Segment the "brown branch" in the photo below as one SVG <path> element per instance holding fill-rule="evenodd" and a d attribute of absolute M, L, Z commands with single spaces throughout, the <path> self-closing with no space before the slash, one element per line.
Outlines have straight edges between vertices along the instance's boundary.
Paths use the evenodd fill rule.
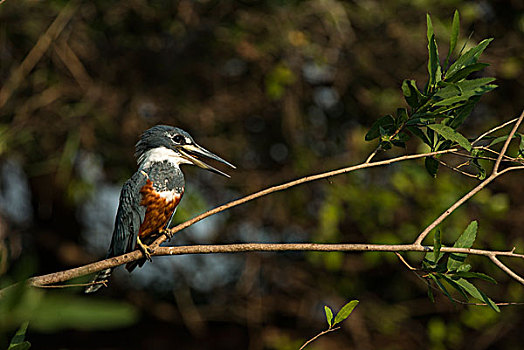
<path fill-rule="evenodd" d="M 422 252 L 424 253 L 432 251 L 432 247 L 424 246 L 413 244 L 390 245 L 384 244 L 327 244 L 305 243 L 246 243 L 244 244 L 208 245 L 175 246 L 173 247 L 157 247 L 151 255 L 156 256 L 199 254 L 235 253 L 246 252 L 264 252 L 297 251 L 340 252 Z M 61 282 L 92 273 L 108 268 L 112 268 L 142 258 L 142 252 L 136 250 L 127 254 L 107 259 L 79 267 L 63 271 L 35 277 L 29 279 L 29 283 L 34 286 L 38 286 Z M 515 253 L 514 251 L 496 251 L 466 248 L 441 247 L 441 252 L 450 253 L 462 253 L 489 257 L 494 256 L 506 256 L 524 259 L 524 254 Z"/>
<path fill-rule="evenodd" d="M 55 285 L 35 285 L 35 287 L 42 288 L 62 288 L 81 287 L 85 287 L 93 285 L 101 284 L 106 287 L 107 287 L 108 280 L 105 280 L 101 281 L 96 281 L 88 283 L 71 284 Z"/>
<path fill-rule="evenodd" d="M 89 87 L 93 85 L 93 82 L 87 71 L 85 67 L 79 58 L 73 50 L 67 43 L 64 39 L 54 44 L 54 49 L 58 56 L 68 69 L 80 87 L 86 92 L 89 88 Z"/>

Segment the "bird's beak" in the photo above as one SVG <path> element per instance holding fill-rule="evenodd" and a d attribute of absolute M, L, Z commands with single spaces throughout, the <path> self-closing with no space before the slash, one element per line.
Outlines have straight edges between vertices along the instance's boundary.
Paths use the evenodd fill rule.
<path fill-rule="evenodd" d="M 212 159 L 219 162 L 224 164 L 236 170 L 236 167 L 230 163 L 209 151 L 202 147 L 196 144 L 185 144 L 187 145 L 180 146 L 179 150 L 185 158 L 195 165 L 207 170 L 211 171 L 229 178 L 231 176 L 203 162 L 203 159 Z"/>

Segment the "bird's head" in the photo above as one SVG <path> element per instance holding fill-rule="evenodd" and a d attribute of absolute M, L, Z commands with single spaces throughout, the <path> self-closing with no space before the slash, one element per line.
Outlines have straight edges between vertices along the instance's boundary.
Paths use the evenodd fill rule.
<path fill-rule="evenodd" d="M 184 164 L 192 164 L 224 176 L 229 177 L 229 175 L 205 163 L 204 160 L 212 159 L 235 169 L 235 166 L 195 143 L 192 137 L 182 129 L 170 126 L 162 125 L 157 125 L 145 131 L 136 145 L 136 156 L 140 168 L 146 168 L 149 163 L 157 161 L 169 161 L 177 165 Z"/>

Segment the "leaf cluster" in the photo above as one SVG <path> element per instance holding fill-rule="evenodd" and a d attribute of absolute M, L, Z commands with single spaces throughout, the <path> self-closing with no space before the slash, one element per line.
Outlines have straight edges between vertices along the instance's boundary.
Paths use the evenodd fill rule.
<path fill-rule="evenodd" d="M 356 300 L 352 300 L 344 305 L 334 317 L 333 312 L 328 306 L 324 306 L 324 309 L 328 325 L 328 330 L 334 328 L 334 327 L 348 318 L 360 301 Z"/>
<path fill-rule="evenodd" d="M 433 151 L 445 150 L 459 146 L 469 152 L 473 151 L 470 141 L 461 133 L 457 130 L 470 115 L 474 106 L 484 94 L 498 87 L 493 84 L 494 78 L 468 78 L 474 73 L 483 70 L 488 64 L 478 62 L 480 56 L 493 39 L 485 39 L 474 47 L 464 52 L 464 46 L 460 51 L 454 62 L 450 63 L 457 44 L 459 35 L 459 12 L 455 11 L 451 32 L 449 49 L 443 65 L 440 61 L 437 43 L 431 19 L 427 14 L 428 61 L 428 80 L 423 88 L 419 89 L 415 80 L 404 80 L 402 84 L 402 91 L 409 108 L 398 108 L 395 116 L 387 115 L 377 120 L 372 126 L 364 138 L 369 141 L 379 138 L 379 148 L 386 151 L 394 146 L 405 147 L 405 142 L 414 136 L 419 139 Z M 426 168 L 430 175 L 436 176 L 439 165 L 438 160 L 432 157 L 427 157 L 425 161 Z M 484 173 L 479 168 L 479 177 Z"/>
<path fill-rule="evenodd" d="M 493 278 L 485 274 L 471 271 L 472 266 L 464 262 L 468 254 L 462 253 L 443 253 L 441 250 L 442 245 L 441 240 L 441 232 L 437 229 L 434 238 L 434 244 L 432 252 L 427 253 L 422 263 L 422 268 L 425 273 L 425 277 L 428 285 L 428 296 L 434 302 L 433 289 L 434 285 L 443 292 L 452 302 L 456 301 L 451 295 L 448 289 L 450 287 L 457 291 L 468 301 L 468 295 L 482 301 L 495 311 L 500 312 L 499 307 L 483 292 L 470 282 L 472 279 L 481 279 L 493 283 L 497 283 Z M 471 248 L 476 238 L 478 226 L 477 221 L 472 221 L 455 242 L 453 248 Z"/>

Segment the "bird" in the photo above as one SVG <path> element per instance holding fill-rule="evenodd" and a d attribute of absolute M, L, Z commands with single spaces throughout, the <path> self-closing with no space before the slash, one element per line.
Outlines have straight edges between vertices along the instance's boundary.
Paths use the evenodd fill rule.
<path fill-rule="evenodd" d="M 164 234 L 171 239 L 168 228 L 184 193 L 185 187 L 184 175 L 180 168 L 183 164 L 193 165 L 229 178 L 229 175 L 204 162 L 210 158 L 235 170 L 235 166 L 199 145 L 194 140 L 186 131 L 176 127 L 165 125 L 156 125 L 145 131 L 141 136 L 135 147 L 135 156 L 137 160 L 138 170 L 124 184 L 122 188 L 111 241 L 106 258 L 118 256 L 132 251 L 138 248 L 145 255 L 142 259 L 128 263 L 125 268 L 131 273 L 137 266 L 142 266 L 146 260 L 152 261 L 151 256 L 152 250 L 149 246 L 154 240 Z M 109 268 L 98 272 L 91 282 L 85 289 L 85 293 L 93 293 L 100 289 L 111 275 L 113 268 Z"/>

